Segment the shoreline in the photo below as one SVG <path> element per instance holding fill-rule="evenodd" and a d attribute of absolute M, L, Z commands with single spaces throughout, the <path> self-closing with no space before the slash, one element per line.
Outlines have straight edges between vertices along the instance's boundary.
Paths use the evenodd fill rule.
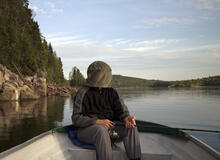
<path fill-rule="evenodd" d="M 134 90 L 138 89 L 137 90 L 141 89 L 145 90 L 150 89 L 220 89 L 220 86 L 194 86 L 190 87 L 114 87 L 112 88 L 123 90 L 130 90 L 134 89 Z"/>

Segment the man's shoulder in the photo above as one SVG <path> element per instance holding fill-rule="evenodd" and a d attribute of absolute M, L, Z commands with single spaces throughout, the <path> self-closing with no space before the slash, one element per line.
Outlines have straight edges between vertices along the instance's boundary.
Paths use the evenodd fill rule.
<path fill-rule="evenodd" d="M 112 87 L 110 87 L 109 90 L 112 94 L 118 96 L 119 94 L 117 90 L 118 89 L 116 89 Z"/>
<path fill-rule="evenodd" d="M 117 89 L 116 89 L 112 87 L 110 87 L 110 90 L 113 92 L 118 93 Z"/>
<path fill-rule="evenodd" d="M 89 89 L 89 87 L 85 86 L 81 86 L 83 87 L 79 88 L 76 94 L 76 96 L 81 96 L 85 94 Z"/>
<path fill-rule="evenodd" d="M 83 86 L 79 88 L 77 92 L 77 93 L 80 92 L 85 91 L 83 90 L 88 90 L 90 88 L 86 86 Z"/>

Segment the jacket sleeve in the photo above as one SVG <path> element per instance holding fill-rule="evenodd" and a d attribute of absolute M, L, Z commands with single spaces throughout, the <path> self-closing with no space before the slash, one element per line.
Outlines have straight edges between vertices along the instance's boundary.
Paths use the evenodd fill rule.
<path fill-rule="evenodd" d="M 130 115 L 127 107 L 124 103 L 122 98 L 120 96 L 118 92 L 116 91 L 118 90 L 113 89 L 113 107 L 114 113 L 117 118 L 118 119 L 122 121 L 125 120 L 123 119 Z"/>
<path fill-rule="evenodd" d="M 73 125 L 77 126 L 78 127 L 85 127 L 89 126 L 93 124 L 93 121 L 97 119 L 95 116 L 95 118 L 87 117 L 89 116 L 84 116 L 82 113 L 82 107 L 83 101 L 85 94 L 88 90 L 88 88 L 86 87 L 84 87 L 80 89 L 77 93 L 74 100 L 73 109 L 72 119 Z"/>

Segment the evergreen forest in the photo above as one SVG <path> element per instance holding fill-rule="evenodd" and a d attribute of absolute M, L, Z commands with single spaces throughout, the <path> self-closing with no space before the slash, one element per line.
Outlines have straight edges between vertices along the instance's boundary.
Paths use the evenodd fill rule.
<path fill-rule="evenodd" d="M 63 73 L 62 64 L 61 58 L 57 57 L 56 53 L 49 42 L 49 45 L 40 32 L 38 23 L 34 19 L 33 15 L 32 10 L 28 8 L 29 4 L 28 0 L 0 0 L 0 64 L 2 64 L 15 73 L 19 72 L 25 75 L 32 76 L 39 70 L 47 70 L 47 82 L 59 84 L 63 84 L 65 81 Z"/>

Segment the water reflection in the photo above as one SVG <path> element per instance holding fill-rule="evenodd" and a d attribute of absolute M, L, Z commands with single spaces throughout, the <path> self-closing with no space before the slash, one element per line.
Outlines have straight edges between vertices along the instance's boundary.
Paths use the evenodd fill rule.
<path fill-rule="evenodd" d="M 205 129 L 216 130 L 220 130 L 220 89 L 210 88 L 204 89 L 167 89 L 153 90 L 155 89 L 147 90 L 142 90 L 139 92 L 136 90 L 132 91 L 131 89 L 129 92 L 123 91 L 120 92 L 131 113 L 135 115 L 139 119 L 158 123 L 174 127 L 186 128 Z M 214 133 L 194 132 L 189 133 L 200 139 L 214 148 L 220 152 L 220 138 L 219 134 Z"/>
<path fill-rule="evenodd" d="M 220 89 L 160 89 L 152 90 L 154 89 L 148 90 L 141 90 L 140 92 L 137 90 L 131 91 L 120 91 L 121 94 L 131 113 L 136 115 L 137 118 L 147 121 L 151 121 L 164 124 L 169 125 L 176 127 L 188 127 L 205 128 L 210 127 L 214 129 L 219 129 L 220 119 L 219 117 L 220 113 Z"/>
<path fill-rule="evenodd" d="M 220 129 L 220 89 L 149 89 L 147 90 L 134 89 L 130 90 L 119 90 L 120 93 L 132 114 L 136 115 L 137 119 L 155 122 L 175 127 L 210 129 L 216 130 Z M 71 124 L 71 116 L 73 108 L 72 98 L 54 97 L 50 97 L 34 101 L 10 102 L 0 102 L 0 152 L 12 147 L 42 133 L 58 126 L 67 125 Z M 220 151 L 220 146 L 219 139 L 216 139 L 216 134 L 214 143 L 213 137 L 209 142 L 206 138 L 209 136 L 199 133 L 195 135 Z"/>
<path fill-rule="evenodd" d="M 66 98 L 58 97 L 51 97 L 49 98 L 44 98 L 40 100 L 33 101 L 11 102 L 0 102 L 0 144 L 1 142 L 0 148 L 0 152 L 9 148 L 13 146 L 21 143 L 35 136 L 52 128 L 57 127 L 56 121 L 58 122 L 62 122 L 63 118 L 64 103 Z"/>

